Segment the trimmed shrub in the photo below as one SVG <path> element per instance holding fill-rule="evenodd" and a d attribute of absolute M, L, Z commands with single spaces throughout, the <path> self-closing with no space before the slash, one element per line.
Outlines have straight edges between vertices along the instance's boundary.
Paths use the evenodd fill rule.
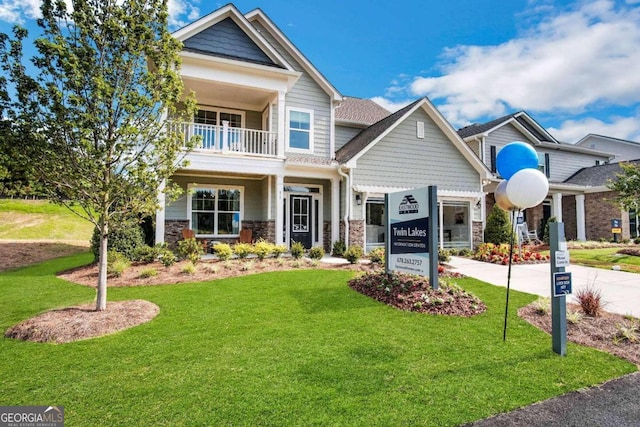
<path fill-rule="evenodd" d="M 217 243 L 213 246 L 213 250 L 215 254 L 218 258 L 220 260 L 225 261 L 229 260 L 232 256 L 233 255 L 233 251 L 230 245 L 226 243 Z"/>
<path fill-rule="evenodd" d="M 313 246 L 309 251 L 309 257 L 313 260 L 319 260 L 324 257 L 325 253 L 324 249 L 320 246 Z"/>
<path fill-rule="evenodd" d="M 299 259 L 303 256 L 305 252 L 305 248 L 301 242 L 293 242 L 291 245 L 291 254 L 294 259 Z"/>
<path fill-rule="evenodd" d="M 362 258 L 363 254 L 363 250 L 361 246 L 357 245 L 352 245 L 345 251 L 344 256 L 349 262 L 349 263 L 354 264 L 356 263 Z"/>
<path fill-rule="evenodd" d="M 508 214 L 495 203 L 488 217 L 484 233 L 484 241 L 487 243 L 492 243 L 498 245 L 504 243 L 510 243 L 512 233 L 511 226 Z"/>
<path fill-rule="evenodd" d="M 191 261 L 194 265 L 199 261 L 201 256 L 204 254 L 204 250 L 201 244 L 194 238 L 190 238 L 188 239 L 180 240 L 177 245 L 176 253 L 180 259 L 187 259 Z"/>
<path fill-rule="evenodd" d="M 379 247 L 372 249 L 368 254 L 371 261 L 371 262 L 375 263 L 380 264 L 384 263 L 385 259 L 385 248 L 381 247 Z"/>
<path fill-rule="evenodd" d="M 450 251 L 446 249 L 439 248 L 438 251 L 438 262 L 441 263 L 445 263 L 450 261 Z"/>
<path fill-rule="evenodd" d="M 165 244 L 158 249 L 158 260 L 162 263 L 164 267 L 169 267 L 175 264 L 177 260 L 176 256 Z"/>
<path fill-rule="evenodd" d="M 107 273 L 109 276 L 120 277 L 125 270 L 131 266 L 130 262 L 127 257 L 120 253 L 111 249 L 107 254 Z"/>
<path fill-rule="evenodd" d="M 332 255 L 335 257 L 343 257 L 346 250 L 346 246 L 344 241 L 340 240 L 334 242 L 332 249 Z"/>
<path fill-rule="evenodd" d="M 557 218 L 555 216 L 551 216 L 547 221 L 544 226 L 543 239 L 544 243 L 549 244 L 549 237 L 550 239 L 549 232 L 549 223 L 556 222 L 557 222 Z"/>
<path fill-rule="evenodd" d="M 242 259 L 246 259 L 249 255 L 253 253 L 253 248 L 251 244 L 245 243 L 238 243 L 233 246 L 233 251 L 238 258 Z"/>
<path fill-rule="evenodd" d="M 259 260 L 262 261 L 273 252 L 274 248 L 274 244 L 273 244 L 262 239 L 259 239 L 254 245 L 253 251 Z"/>
<path fill-rule="evenodd" d="M 286 245 L 282 244 L 278 244 L 280 245 L 274 245 L 272 249 L 272 253 L 275 258 L 278 258 L 283 254 L 287 252 L 287 248 Z"/>
<path fill-rule="evenodd" d="M 113 250 L 123 255 L 130 261 L 134 259 L 136 251 L 140 248 L 147 246 L 144 240 L 144 236 L 141 227 L 137 223 L 130 221 L 117 222 L 113 221 L 111 229 L 108 234 L 108 250 Z M 98 228 L 95 228 L 91 240 L 91 250 L 94 255 L 94 259 L 97 261 L 99 257 L 100 237 L 100 232 Z"/>

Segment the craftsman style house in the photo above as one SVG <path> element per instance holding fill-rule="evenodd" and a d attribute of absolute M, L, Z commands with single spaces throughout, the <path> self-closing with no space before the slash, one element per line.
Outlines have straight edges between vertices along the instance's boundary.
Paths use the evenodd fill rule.
<path fill-rule="evenodd" d="M 611 138 L 598 137 L 599 145 L 569 144 L 559 142 L 524 111 L 505 116 L 484 124 L 475 124 L 461 129 L 457 132 L 482 160 L 492 173 L 496 174 L 496 155 L 503 146 L 513 141 L 523 141 L 531 144 L 538 153 L 540 170 L 546 174 L 550 185 L 548 197 L 542 204 L 524 212 L 524 219 L 529 230 L 534 230 L 541 236 L 544 225 L 551 215 L 564 222 L 566 239 L 583 240 L 612 239 L 611 219 L 622 219 L 622 238 L 637 237 L 637 218 L 635 212 L 624 212 L 614 201 L 614 195 L 606 186 L 620 171 L 619 165 L 611 163 L 620 156 L 618 147 L 610 145 L 603 146 L 601 142 L 605 140 L 610 143 Z M 493 191 L 502 178 L 496 176 L 484 188 L 487 193 L 486 203 L 488 209 L 494 204 Z M 601 146 L 607 148 L 607 152 L 594 149 Z M 625 141 L 625 147 L 636 143 Z"/>
<path fill-rule="evenodd" d="M 371 101 L 343 96 L 259 8 L 243 15 L 231 3 L 173 33 L 183 43 L 181 75 L 187 92 L 194 91 L 199 109 L 190 123 L 171 122 L 188 136 L 199 135 L 203 143 L 186 157 L 189 165 L 177 171 L 172 179 L 185 191 L 180 199 L 163 205 L 156 215 L 156 241 L 173 243 L 182 238 L 186 229 L 200 240 L 234 242 L 248 236 L 290 246 L 292 242 L 301 242 L 305 247 L 322 246 L 328 251 L 334 242 L 342 239 L 347 245 L 358 244 L 368 250 L 385 244 L 384 194 L 431 185 L 438 186 L 438 239 L 442 248 L 471 248 L 481 243 L 487 210 L 494 204 L 492 193 L 500 180 L 495 169 L 495 158 L 501 147 L 515 140 L 530 142 L 539 154 L 540 168 L 550 180 L 549 198 L 543 204 L 524 213 L 529 229 L 541 230 L 544 222 L 552 215 L 565 222 L 565 236 L 572 239 L 603 238 L 601 227 L 590 227 L 590 218 L 612 216 L 611 205 L 602 202 L 603 186 L 593 187 L 572 176 L 579 170 L 610 162 L 614 155 L 587 147 L 560 143 L 523 111 L 483 124 L 477 124 L 455 131 L 428 99 L 420 99 L 392 114 Z"/>
<path fill-rule="evenodd" d="M 244 15 L 232 5 L 227 5 L 175 32 L 174 36 L 183 43 L 181 73 L 186 90 L 195 92 L 198 109 L 191 123 L 173 123 L 182 128 L 188 136 L 195 134 L 202 136 L 202 146 L 188 155 L 189 166 L 177 171 L 172 179 L 185 190 L 182 197 L 158 211 L 156 221 L 156 241 L 174 242 L 182 237 L 182 229 L 191 229 L 200 240 L 236 242 L 242 230 L 251 230 L 252 239 L 263 238 L 276 243 L 302 242 L 305 247 L 320 245 L 327 249 L 337 240 L 370 248 L 384 244 L 384 213 L 382 201 L 385 193 L 413 187 L 438 185 L 440 216 L 439 239 L 443 247 L 471 247 L 482 240 L 484 209 L 483 183 L 492 177 L 489 170 L 427 99 L 421 99 L 393 114 L 367 100 L 343 97 L 259 8 Z"/>

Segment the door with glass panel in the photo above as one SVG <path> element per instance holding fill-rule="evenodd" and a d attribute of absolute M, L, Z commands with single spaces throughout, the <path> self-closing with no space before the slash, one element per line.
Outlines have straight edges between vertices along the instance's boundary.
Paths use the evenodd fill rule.
<path fill-rule="evenodd" d="M 312 196 L 308 196 L 290 195 L 290 237 L 291 243 L 296 242 L 302 243 L 305 248 L 308 249 L 312 247 L 313 237 L 313 233 L 312 226 L 313 222 L 312 213 Z"/>

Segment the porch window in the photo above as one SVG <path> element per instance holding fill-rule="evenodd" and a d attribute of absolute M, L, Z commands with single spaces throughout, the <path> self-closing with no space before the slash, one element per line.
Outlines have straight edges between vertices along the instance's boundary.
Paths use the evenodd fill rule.
<path fill-rule="evenodd" d="M 189 208 L 191 220 L 191 227 L 197 236 L 207 237 L 220 236 L 230 237 L 239 235 L 241 212 L 241 200 L 242 190 L 230 188 L 192 188 L 192 193 L 189 202 Z"/>
<path fill-rule="evenodd" d="M 467 202 L 443 201 L 441 204 L 442 213 L 443 245 L 444 248 L 471 248 L 470 222 L 470 204 Z"/>
<path fill-rule="evenodd" d="M 373 199 L 371 200 L 367 200 L 366 205 L 366 253 L 377 247 L 384 247 L 385 242 L 386 216 L 384 210 L 384 200 L 377 200 Z"/>
<path fill-rule="evenodd" d="M 312 151 L 313 147 L 313 134 L 312 130 L 313 116 L 313 110 L 308 110 L 287 108 L 288 137 L 288 148 L 295 151 Z"/>

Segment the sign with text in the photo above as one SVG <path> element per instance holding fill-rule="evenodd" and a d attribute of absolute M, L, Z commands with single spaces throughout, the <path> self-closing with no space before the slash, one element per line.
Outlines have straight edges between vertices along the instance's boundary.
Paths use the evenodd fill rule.
<path fill-rule="evenodd" d="M 612 219 L 611 222 L 611 230 L 612 234 L 620 234 L 622 233 L 621 224 L 621 219 Z"/>
<path fill-rule="evenodd" d="M 429 272 L 429 240 L 430 236 L 429 227 L 429 207 L 428 188 L 417 189 L 388 194 L 388 205 L 387 209 L 388 215 L 388 269 L 396 271 L 427 276 Z M 434 258 L 437 260 L 437 253 Z"/>
<path fill-rule="evenodd" d="M 559 250 L 555 252 L 555 266 L 558 267 L 566 267 L 570 265 L 570 259 L 569 252 L 565 250 Z"/>
<path fill-rule="evenodd" d="M 554 283 L 553 284 L 554 293 L 553 296 L 558 297 L 568 295 L 572 293 L 572 277 L 570 272 L 557 272 L 553 274 Z"/>

